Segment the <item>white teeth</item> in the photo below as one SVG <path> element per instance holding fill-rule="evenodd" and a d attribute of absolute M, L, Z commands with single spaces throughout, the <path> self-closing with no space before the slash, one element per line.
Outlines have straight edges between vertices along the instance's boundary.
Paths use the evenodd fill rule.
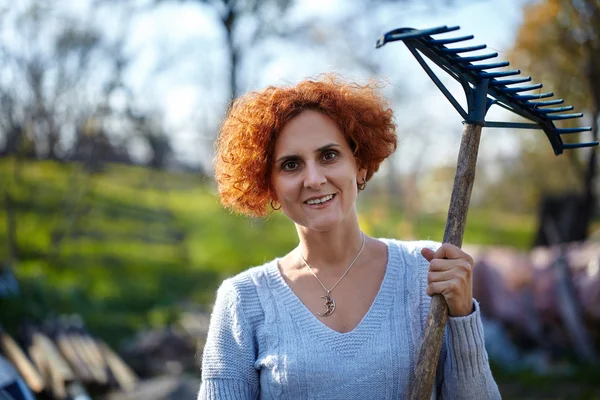
<path fill-rule="evenodd" d="M 319 204 L 323 203 L 333 198 L 333 195 L 329 195 L 322 197 L 323 198 L 307 200 L 306 203 L 310 205 Z"/>

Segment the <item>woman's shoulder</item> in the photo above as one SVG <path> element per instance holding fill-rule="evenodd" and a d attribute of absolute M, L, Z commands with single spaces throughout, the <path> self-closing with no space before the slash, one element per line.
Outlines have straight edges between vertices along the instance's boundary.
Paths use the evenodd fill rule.
<path fill-rule="evenodd" d="M 420 256 L 420 253 L 423 248 L 430 248 L 435 250 L 441 246 L 441 243 L 435 241 L 427 240 L 412 240 L 410 241 L 394 239 L 395 238 L 378 238 L 382 241 L 387 244 L 389 249 L 390 253 L 398 253 L 402 255 L 416 255 Z"/>
<path fill-rule="evenodd" d="M 252 267 L 231 277 L 224 280 L 217 291 L 216 300 L 215 304 L 224 304 L 226 308 L 234 309 L 243 314 L 246 321 L 252 325 L 260 324 L 264 317 L 264 300 L 268 295 L 269 285 L 268 280 L 273 268 L 277 268 L 276 259 L 260 266 Z"/>
<path fill-rule="evenodd" d="M 273 273 L 273 269 L 277 269 L 277 259 L 258 266 L 254 266 L 224 280 L 219 287 L 218 292 L 221 295 L 233 296 L 238 299 L 246 301 L 250 298 L 257 297 L 259 291 L 267 288 L 269 276 Z"/>

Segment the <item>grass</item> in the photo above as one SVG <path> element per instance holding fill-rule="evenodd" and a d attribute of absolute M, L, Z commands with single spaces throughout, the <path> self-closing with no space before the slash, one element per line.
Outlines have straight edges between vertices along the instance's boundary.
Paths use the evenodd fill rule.
<path fill-rule="evenodd" d="M 558 399 L 581 400 L 596 400 L 600 399 L 600 390 L 597 367 L 574 364 L 569 373 L 541 375 L 529 370 L 515 371 L 508 371 L 498 368 L 491 363 L 494 376 L 504 399 Z"/>
<path fill-rule="evenodd" d="M 164 326 L 175 320 L 180 309 L 186 304 L 207 305 L 212 302 L 216 288 L 224 278 L 288 252 L 298 244 L 294 226 L 280 212 L 265 219 L 250 219 L 232 214 L 220 207 L 212 181 L 197 175 L 151 170 L 139 167 L 108 165 L 101 174 L 88 175 L 80 165 L 43 161 L 23 163 L 15 175 L 15 159 L 0 159 L 0 194 L 9 193 L 14 203 L 17 227 L 18 262 L 13 266 L 22 290 L 18 297 L 0 299 L 0 324 L 13 333 L 25 319 L 41 322 L 50 317 L 75 313 L 82 315 L 90 330 L 115 346 L 141 329 Z M 431 213 L 408 216 L 401 209 L 387 205 L 385 199 L 369 196 L 368 191 L 359 198 L 359 221 L 365 233 L 378 237 L 442 240 L 446 214 Z M 574 398 L 599 399 L 595 372 L 584 370 L 573 377 L 540 377 L 527 372 L 511 373 L 494 368 L 495 375 L 505 398 Z M 522 249 L 529 249 L 535 229 L 535 217 L 474 207 L 470 210 L 464 241 L 469 244 L 510 246 Z M 0 210 L 0 243 L 7 243 L 7 218 L 3 206 Z M 0 260 L 8 258 L 8 246 L 0 246 Z"/>
<path fill-rule="evenodd" d="M 115 343 L 146 327 L 159 325 L 176 313 L 181 304 L 211 304 L 216 288 L 223 278 L 286 253 L 298 244 L 293 224 L 278 212 L 267 219 L 251 219 L 231 214 L 219 205 L 214 186 L 208 179 L 190 173 L 173 173 L 129 166 L 109 165 L 99 174 L 88 175 L 80 164 L 45 161 L 17 163 L 11 158 L 0 160 L 0 189 L 10 194 L 14 204 L 17 226 L 18 263 L 14 268 L 23 290 L 19 299 L 2 300 L 12 311 L 1 313 L 0 323 L 9 328 L 18 326 L 25 318 L 39 320 L 56 315 L 75 312 L 82 315 L 92 330 Z M 422 214 L 410 219 L 395 207 L 383 207 L 377 199 L 366 196 L 359 203 L 359 219 L 364 230 L 371 235 L 385 237 L 442 239 L 445 214 Z M 497 244 L 527 248 L 533 231 L 533 217 L 473 209 L 470 214 L 464 242 L 476 244 Z M 0 242 L 7 243 L 7 221 L 5 209 L 0 210 Z M 0 246 L 0 258 L 7 259 L 8 246 Z"/>

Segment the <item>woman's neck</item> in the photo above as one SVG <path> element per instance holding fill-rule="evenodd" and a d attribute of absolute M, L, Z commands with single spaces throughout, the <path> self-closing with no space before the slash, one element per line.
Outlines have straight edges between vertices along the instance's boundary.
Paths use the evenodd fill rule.
<path fill-rule="evenodd" d="M 358 254 L 362 247 L 364 238 L 357 221 L 349 226 L 340 226 L 330 231 L 324 232 L 320 232 L 312 230 L 308 230 L 303 227 L 297 226 L 297 230 L 300 241 L 299 250 L 304 258 L 313 270 L 345 271 Z"/>

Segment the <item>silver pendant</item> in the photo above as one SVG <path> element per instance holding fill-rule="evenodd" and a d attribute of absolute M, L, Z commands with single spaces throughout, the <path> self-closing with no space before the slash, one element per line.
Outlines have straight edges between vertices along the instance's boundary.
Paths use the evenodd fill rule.
<path fill-rule="evenodd" d="M 335 310 L 336 306 L 335 302 L 333 298 L 332 299 L 328 293 L 327 295 L 323 296 L 321 296 L 322 299 L 326 299 L 324 305 L 326 309 L 325 312 L 321 313 L 317 312 L 317 315 L 321 317 L 327 317 L 331 315 Z"/>

